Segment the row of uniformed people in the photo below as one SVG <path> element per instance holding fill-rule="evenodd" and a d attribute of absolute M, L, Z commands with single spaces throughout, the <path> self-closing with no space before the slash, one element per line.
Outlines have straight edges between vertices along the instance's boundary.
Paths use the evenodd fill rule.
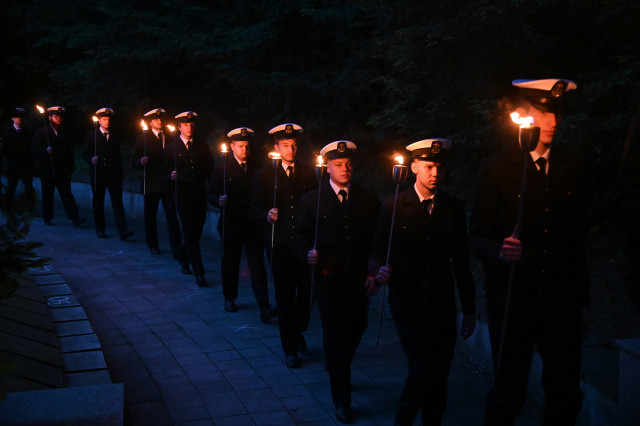
<path fill-rule="evenodd" d="M 455 345 L 456 325 L 455 290 L 460 296 L 463 317 L 460 334 L 468 338 L 475 329 L 475 291 L 469 265 L 469 248 L 483 261 L 487 275 L 487 305 L 496 379 L 487 401 L 486 424 L 512 424 L 523 404 L 532 349 L 539 348 L 545 369 L 543 385 L 547 398 L 543 424 L 574 424 L 582 399 L 579 387 L 580 317 L 589 301 L 585 278 L 583 224 L 577 219 L 583 216 L 582 194 L 579 189 L 579 165 L 574 156 L 559 148 L 551 149 L 566 92 L 575 89 L 575 83 L 565 80 L 513 81 L 520 88 L 519 111 L 533 115 L 542 136 L 531 152 L 510 148 L 490 158 L 480 170 L 468 245 L 464 205 L 440 189 L 446 158 L 453 144 L 445 139 L 429 139 L 406 146 L 413 158 L 410 168 L 416 176 L 415 184 L 395 197 L 387 197 L 380 206 L 374 193 L 352 182 L 356 144 L 339 140 L 323 147 L 329 177 L 319 185 L 313 169 L 296 159 L 300 126 L 289 123 L 271 129 L 281 161 L 275 171 L 269 165 L 261 168 L 248 157 L 251 130 L 243 127 L 229 132 L 231 153 L 216 165 L 208 195 L 205 182 L 213 170 L 213 158 L 206 144 L 193 139 L 193 127 L 197 114 L 188 111 L 177 116 L 180 134 L 168 142 L 161 132 L 164 109 L 147 112 L 152 131 L 138 139 L 135 163 L 145 170 L 145 220 L 154 220 L 159 200 L 169 216 L 177 210 L 185 237 L 181 246 L 176 218 L 168 219 L 172 250 L 186 274 L 192 266 L 198 285 L 207 285 L 199 247 L 207 200 L 222 208 L 219 225 L 223 238 L 222 275 L 225 310 L 234 312 L 241 247 L 247 248 L 252 283 L 263 321 L 272 317 L 262 250 L 266 245 L 274 280 L 281 341 L 287 367 L 300 367 L 299 353 L 307 350 L 303 334 L 308 324 L 310 291 L 317 302 L 323 328 L 323 343 L 337 421 L 352 423 L 350 365 L 367 323 L 367 300 L 383 285 L 389 285 L 389 304 L 408 363 L 408 376 L 396 409 L 396 424 L 411 424 L 420 410 L 423 424 L 441 424 L 446 403 L 447 379 Z M 97 152 L 97 129 L 85 138 L 85 158 L 94 165 L 98 183 L 101 163 L 107 165 L 107 150 Z M 516 219 L 522 168 L 532 168 L 525 182 L 531 187 L 521 228 L 510 231 Z M 512 301 L 506 301 L 508 270 L 517 264 Z M 149 248 L 157 253 L 157 239 L 150 223 L 146 225 Z M 514 313 L 508 329 L 500 320 L 511 302 Z M 394 236 L 389 247 L 392 220 Z M 315 281 L 311 290 L 311 267 Z M 129 232 L 120 227 L 122 238 Z M 105 118 L 113 112 L 104 108 Z M 158 191 L 152 189 L 156 178 Z"/>

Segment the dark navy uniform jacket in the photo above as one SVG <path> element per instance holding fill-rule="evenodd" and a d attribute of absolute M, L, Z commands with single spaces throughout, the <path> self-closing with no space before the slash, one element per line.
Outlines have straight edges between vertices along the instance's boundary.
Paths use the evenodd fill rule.
<path fill-rule="evenodd" d="M 33 139 L 31 147 L 33 156 L 35 170 L 35 174 L 41 177 L 50 179 L 54 177 L 50 159 L 53 158 L 56 177 L 70 177 L 74 169 L 75 163 L 75 157 L 72 144 L 67 140 L 64 127 L 56 134 L 49 123 L 47 126 L 37 129 L 34 133 Z M 52 154 L 47 153 L 47 147 L 50 142 L 52 149 Z"/>
<path fill-rule="evenodd" d="M 136 142 L 134 156 L 134 169 L 142 171 L 145 167 L 140 162 L 140 158 L 145 156 L 145 144 L 146 146 L 146 155 L 148 158 L 146 169 L 146 178 L 142 180 L 142 184 L 146 180 L 146 191 L 150 193 L 158 193 L 170 191 L 169 186 L 165 178 L 163 158 L 163 144 L 161 139 L 157 137 L 152 130 L 147 130 L 146 135 L 143 133 L 136 138 Z M 165 145 L 171 141 L 169 135 L 164 135 L 165 139 Z"/>
<path fill-rule="evenodd" d="M 86 135 L 84 141 L 84 150 L 83 157 L 85 161 L 90 167 L 92 171 L 92 177 L 94 172 L 94 167 L 96 167 L 97 177 L 99 180 L 108 179 L 123 179 L 123 169 L 119 136 L 110 131 L 108 141 L 99 128 L 89 131 Z M 98 163 L 94 166 L 91 161 L 94 154 L 99 157 Z"/>
<path fill-rule="evenodd" d="M 389 304 L 412 315 L 421 316 L 426 308 L 432 312 L 455 310 L 455 288 L 457 288 L 464 314 L 475 314 L 475 288 L 470 266 L 467 235 L 466 214 L 462 202 L 448 195 L 441 188 L 437 191 L 430 216 L 421 204 L 413 185 L 399 193 L 389 261 L 392 271 L 389 287 Z M 370 264 L 371 274 L 375 275 L 380 266 L 385 264 L 389 238 L 392 212 L 395 195 L 385 197 L 376 233 L 375 242 Z"/>
<path fill-rule="evenodd" d="M 585 256 L 585 218 L 586 214 L 584 194 L 581 190 L 582 170 L 578 156 L 560 147 L 554 146 L 551 150 L 549 160 L 549 176 L 541 176 L 529 157 L 520 238 L 523 250 L 522 260 L 516 264 L 515 284 L 513 288 L 513 305 L 521 307 L 535 306 L 542 301 L 547 309 L 562 310 L 586 305 L 590 302 Z M 490 311 L 504 304 L 510 265 L 498 259 L 503 239 L 511 236 L 517 219 L 525 154 L 518 148 L 510 148 L 493 155 L 484 161 L 479 172 L 470 224 L 471 250 L 482 261 L 486 276 L 487 305 Z M 502 321 L 501 317 L 488 320 Z"/>
<path fill-rule="evenodd" d="M 377 195 L 369 190 L 353 184 L 349 191 L 347 200 L 343 205 L 328 181 L 324 181 L 321 186 L 318 239 L 316 248 L 319 256 L 319 262 L 317 266 L 317 284 L 313 291 L 327 294 L 338 293 L 364 293 L 364 287 L 368 272 L 368 261 L 371 251 L 380 204 Z M 307 254 L 313 248 L 318 198 L 318 190 L 314 189 L 302 197 L 296 237 L 296 251 L 299 259 L 307 264 Z"/>

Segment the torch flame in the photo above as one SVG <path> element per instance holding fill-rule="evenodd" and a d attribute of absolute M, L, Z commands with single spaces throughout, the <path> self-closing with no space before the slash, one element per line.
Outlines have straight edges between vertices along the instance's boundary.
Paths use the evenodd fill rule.
<path fill-rule="evenodd" d="M 170 132 L 174 132 L 176 128 L 174 127 L 176 126 L 170 125 L 165 126 L 168 128 Z"/>
<path fill-rule="evenodd" d="M 318 155 L 317 158 L 317 165 L 319 166 L 323 166 L 324 162 L 323 156 L 322 155 Z"/>
<path fill-rule="evenodd" d="M 98 122 L 98 118 L 95 116 L 93 116 L 92 119 L 94 123 L 97 123 Z"/>
<path fill-rule="evenodd" d="M 402 155 L 398 155 L 394 157 L 394 158 L 399 165 L 403 165 L 404 161 L 404 157 Z"/>
<path fill-rule="evenodd" d="M 533 124 L 534 120 L 532 116 L 524 117 L 520 117 L 519 113 L 515 112 L 514 112 L 510 114 L 510 116 L 513 122 L 519 125 L 521 126 L 519 127 L 525 128 L 529 127 Z"/>
<path fill-rule="evenodd" d="M 141 120 L 141 126 L 144 131 L 147 131 L 148 129 L 146 122 L 143 120 Z"/>
<path fill-rule="evenodd" d="M 45 111 L 44 108 L 39 105 L 36 105 L 36 107 L 41 114 L 44 114 Z"/>
<path fill-rule="evenodd" d="M 279 153 L 274 151 L 273 151 L 268 154 L 269 158 L 274 159 L 280 159 L 281 157 Z"/>
<path fill-rule="evenodd" d="M 221 146 L 221 152 L 224 153 L 228 153 L 228 149 L 226 143 L 222 143 Z"/>

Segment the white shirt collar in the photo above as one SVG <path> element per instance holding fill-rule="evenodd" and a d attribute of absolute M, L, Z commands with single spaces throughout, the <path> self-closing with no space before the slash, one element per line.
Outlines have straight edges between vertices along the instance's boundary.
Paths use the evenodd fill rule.
<path fill-rule="evenodd" d="M 414 184 L 414 189 L 416 193 L 418 196 L 420 202 L 424 201 L 426 198 L 419 192 L 417 187 L 417 183 Z M 430 199 L 433 201 L 435 200 L 435 197 L 438 191 L 437 189 L 436 192 L 430 197 L 428 198 Z"/>
<path fill-rule="evenodd" d="M 345 190 L 348 196 L 350 189 L 351 183 L 348 184 L 347 187 L 341 188 L 330 179 L 329 178 L 329 183 L 337 196 L 340 190 Z"/>

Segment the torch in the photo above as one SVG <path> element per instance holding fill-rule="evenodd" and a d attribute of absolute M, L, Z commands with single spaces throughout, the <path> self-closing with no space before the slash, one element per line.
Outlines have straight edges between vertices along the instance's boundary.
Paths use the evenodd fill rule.
<path fill-rule="evenodd" d="M 92 116 L 92 120 L 94 125 L 94 157 L 97 157 L 97 137 L 98 119 L 96 116 Z M 96 164 L 93 164 L 94 168 L 94 192 L 96 191 L 97 185 L 97 161 Z"/>
<path fill-rule="evenodd" d="M 174 125 L 166 125 L 172 135 L 173 143 L 173 154 L 174 166 L 174 170 L 177 174 L 177 157 L 176 148 L 177 141 L 175 140 L 174 133 L 176 129 Z M 177 175 L 174 181 L 174 200 L 176 212 L 176 215 L 178 215 L 178 187 Z"/>
<path fill-rule="evenodd" d="M 226 195 L 226 163 L 228 152 L 229 152 L 226 144 L 224 142 L 221 146 L 221 153 L 223 164 L 223 195 Z M 221 255 L 224 256 L 225 233 L 226 223 L 225 207 L 221 207 L 222 221 L 222 234 L 221 236 L 222 240 L 222 244 Z"/>
<path fill-rule="evenodd" d="M 401 155 L 396 155 L 394 159 L 398 163 L 393 166 L 393 179 L 396 187 L 391 219 L 387 252 L 385 266 L 389 265 L 389 261 L 392 242 L 393 230 L 394 228 L 397 203 L 400 185 L 406 180 L 408 173 L 408 167 L 404 165 L 404 157 Z M 383 286 L 377 333 L 376 346 L 379 345 L 385 300 L 386 286 Z"/>
<path fill-rule="evenodd" d="M 320 208 L 321 188 L 321 184 L 324 174 L 326 166 L 324 163 L 323 156 L 318 154 L 317 159 L 317 163 L 315 166 L 315 172 L 318 182 L 318 191 L 317 206 L 316 215 L 315 230 L 313 250 L 316 250 L 319 226 L 319 214 Z M 310 306 L 314 305 L 313 304 L 313 290 L 315 279 L 316 265 L 313 265 L 312 270 L 310 290 Z"/>
<path fill-rule="evenodd" d="M 280 154 L 277 152 L 270 152 L 269 155 L 272 161 L 272 166 L 274 170 L 274 181 L 273 208 L 276 208 L 277 182 L 278 169 L 279 169 L 282 160 Z M 275 228 L 275 222 L 272 223 L 271 238 L 271 275 L 273 279 L 273 252 L 274 248 Z"/>
<path fill-rule="evenodd" d="M 526 186 L 527 172 L 530 156 L 529 152 L 535 150 L 537 145 L 540 133 L 540 127 L 532 126 L 534 117 L 520 117 L 516 111 L 510 115 L 513 122 L 519 125 L 519 142 L 524 154 L 524 158 L 520 196 L 516 224 L 512 236 L 514 239 L 519 239 L 521 225 L 524 207 L 524 198 Z M 515 274 L 516 264 L 512 263 L 510 267 L 510 271 L 505 302 L 505 307 L 500 345 L 497 361 L 497 369 L 500 369 L 505 342 L 507 325 L 512 290 Z"/>
<path fill-rule="evenodd" d="M 44 127 L 45 135 L 47 143 L 47 148 L 51 148 L 51 152 L 49 152 L 49 149 L 47 150 L 49 154 L 52 170 L 52 171 L 54 179 L 56 175 L 55 170 L 54 161 L 52 151 L 52 149 L 49 137 L 48 132 L 45 113 L 45 109 L 39 105 L 35 105 L 38 110 L 42 115 Z"/>
<path fill-rule="evenodd" d="M 144 157 L 147 157 L 147 134 L 148 128 L 143 118 L 141 121 L 141 126 L 143 130 L 144 144 Z M 143 195 L 146 195 L 146 164 L 144 164 L 143 167 Z"/>

